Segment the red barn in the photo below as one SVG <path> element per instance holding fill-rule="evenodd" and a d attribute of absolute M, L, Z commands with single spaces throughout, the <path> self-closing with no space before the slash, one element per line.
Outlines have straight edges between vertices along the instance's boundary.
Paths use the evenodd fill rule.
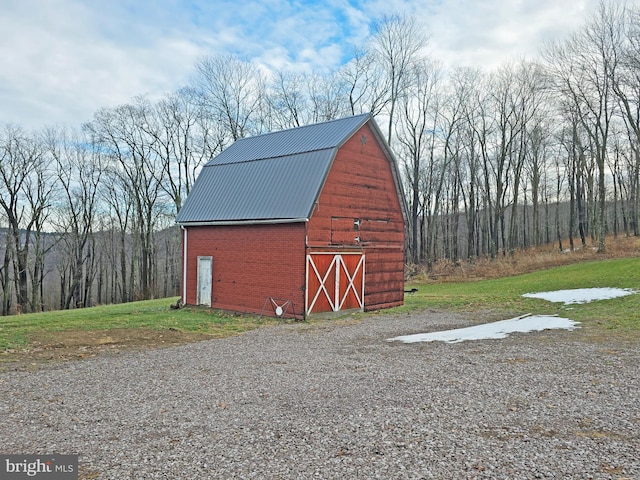
<path fill-rule="evenodd" d="M 177 223 L 182 226 L 183 257 L 182 303 L 236 311 L 299 318 L 322 312 L 336 312 L 350 309 L 371 310 L 402 305 L 404 290 L 404 226 L 406 207 L 397 164 L 376 123 L 369 114 L 365 114 L 239 140 L 204 166 L 177 218 Z"/>

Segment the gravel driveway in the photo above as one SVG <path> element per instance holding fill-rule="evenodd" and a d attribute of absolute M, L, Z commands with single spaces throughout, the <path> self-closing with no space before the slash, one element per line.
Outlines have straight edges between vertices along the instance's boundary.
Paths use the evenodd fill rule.
<path fill-rule="evenodd" d="M 478 319 L 455 314 L 429 311 L 398 315 L 379 314 L 360 319 L 329 320 L 311 324 L 288 324 L 256 330 L 236 337 L 201 342 L 173 348 L 103 355 L 85 361 L 69 362 L 33 372 L 9 372 L 0 375 L 0 452 L 8 454 L 45 453 L 80 454 L 81 478 L 116 479 L 313 479 L 470 479 L 474 478 L 501 479 L 640 479 L 640 346 L 637 342 L 585 340 L 583 332 L 549 331 L 455 344 L 433 343 L 403 344 L 386 340 L 397 335 L 463 327 Z"/>

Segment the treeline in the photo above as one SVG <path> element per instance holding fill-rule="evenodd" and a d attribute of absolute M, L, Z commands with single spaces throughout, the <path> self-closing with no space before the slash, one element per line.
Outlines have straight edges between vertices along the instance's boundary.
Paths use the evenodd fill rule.
<path fill-rule="evenodd" d="M 442 257 L 453 261 L 505 254 L 516 249 L 548 243 L 574 248 L 573 239 L 605 249 L 605 235 L 611 232 L 638 236 L 640 147 L 640 8 L 603 2 L 580 29 L 561 42 L 545 46 L 538 59 L 512 62 L 493 71 L 465 68 L 444 69 L 426 53 L 429 44 L 416 17 L 388 17 L 375 24 L 365 48 L 353 52 L 351 60 L 335 70 L 319 72 L 266 71 L 255 62 L 222 54 L 200 59 L 190 84 L 155 101 L 140 97 L 125 105 L 98 110 L 90 121 L 76 129 L 48 127 L 33 133 L 8 123 L 0 133 L 0 284 L 3 314 L 77 307 L 178 294 L 181 237 L 173 222 L 202 165 L 238 138 L 368 112 L 374 114 L 401 166 L 409 210 L 407 261 L 431 265 Z"/>

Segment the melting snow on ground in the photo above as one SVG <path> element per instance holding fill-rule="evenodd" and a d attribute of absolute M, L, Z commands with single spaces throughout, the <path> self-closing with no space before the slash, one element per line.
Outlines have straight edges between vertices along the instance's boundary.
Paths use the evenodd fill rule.
<path fill-rule="evenodd" d="M 460 329 L 400 336 L 388 340 L 407 343 L 441 341 L 449 343 L 457 343 L 468 340 L 495 339 L 505 338 L 511 333 L 525 333 L 550 329 L 561 329 L 572 330 L 578 327 L 579 323 L 566 318 L 554 316 L 539 315 L 534 316 L 526 315 L 519 317 Z M 561 302 L 566 305 L 587 303 L 592 301 L 610 299 L 638 293 L 631 289 L 607 288 L 585 288 L 524 294 L 523 297 L 543 299 L 552 302 Z"/>
<path fill-rule="evenodd" d="M 579 323 L 568 319 L 555 316 L 549 316 L 541 315 L 531 316 L 527 315 L 510 319 L 458 329 L 428 333 L 416 334 L 396 337 L 388 340 L 406 343 L 440 341 L 451 343 L 457 343 L 468 340 L 497 339 L 505 338 L 511 333 L 526 333 L 534 331 L 540 331 L 548 329 L 561 329 L 572 330 L 578 327 Z"/>
<path fill-rule="evenodd" d="M 584 288 L 580 289 L 563 290 L 534 293 L 529 293 L 522 295 L 523 297 L 543 299 L 552 302 L 560 302 L 566 305 L 587 303 L 593 301 L 611 299 L 637 293 L 630 289 L 608 288 Z"/>

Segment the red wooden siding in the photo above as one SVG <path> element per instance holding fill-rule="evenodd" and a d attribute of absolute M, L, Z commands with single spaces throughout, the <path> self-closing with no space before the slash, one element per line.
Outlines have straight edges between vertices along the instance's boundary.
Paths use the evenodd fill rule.
<path fill-rule="evenodd" d="M 187 227 L 187 245 L 188 249 L 187 272 L 187 298 L 182 300 L 188 304 L 196 304 L 197 264 L 197 256 L 211 256 L 213 277 L 212 282 L 212 307 L 242 312 L 261 313 L 265 307 L 265 301 L 271 297 L 283 300 L 291 300 L 294 306 L 289 308 L 286 316 L 296 316 L 300 318 L 304 315 L 305 251 L 304 244 L 305 232 L 304 223 L 272 224 L 234 226 L 209 226 Z M 273 307 L 269 302 L 264 313 L 273 317 Z"/>
<path fill-rule="evenodd" d="M 361 249 L 366 257 L 365 288 L 365 310 L 402 305 L 404 285 L 404 221 L 389 162 L 369 126 L 365 125 L 339 149 L 307 228 L 309 252 L 318 251 L 337 251 L 348 247 Z M 354 219 L 359 221 L 358 227 L 354 229 Z M 367 142 L 361 143 L 364 135 Z"/>

